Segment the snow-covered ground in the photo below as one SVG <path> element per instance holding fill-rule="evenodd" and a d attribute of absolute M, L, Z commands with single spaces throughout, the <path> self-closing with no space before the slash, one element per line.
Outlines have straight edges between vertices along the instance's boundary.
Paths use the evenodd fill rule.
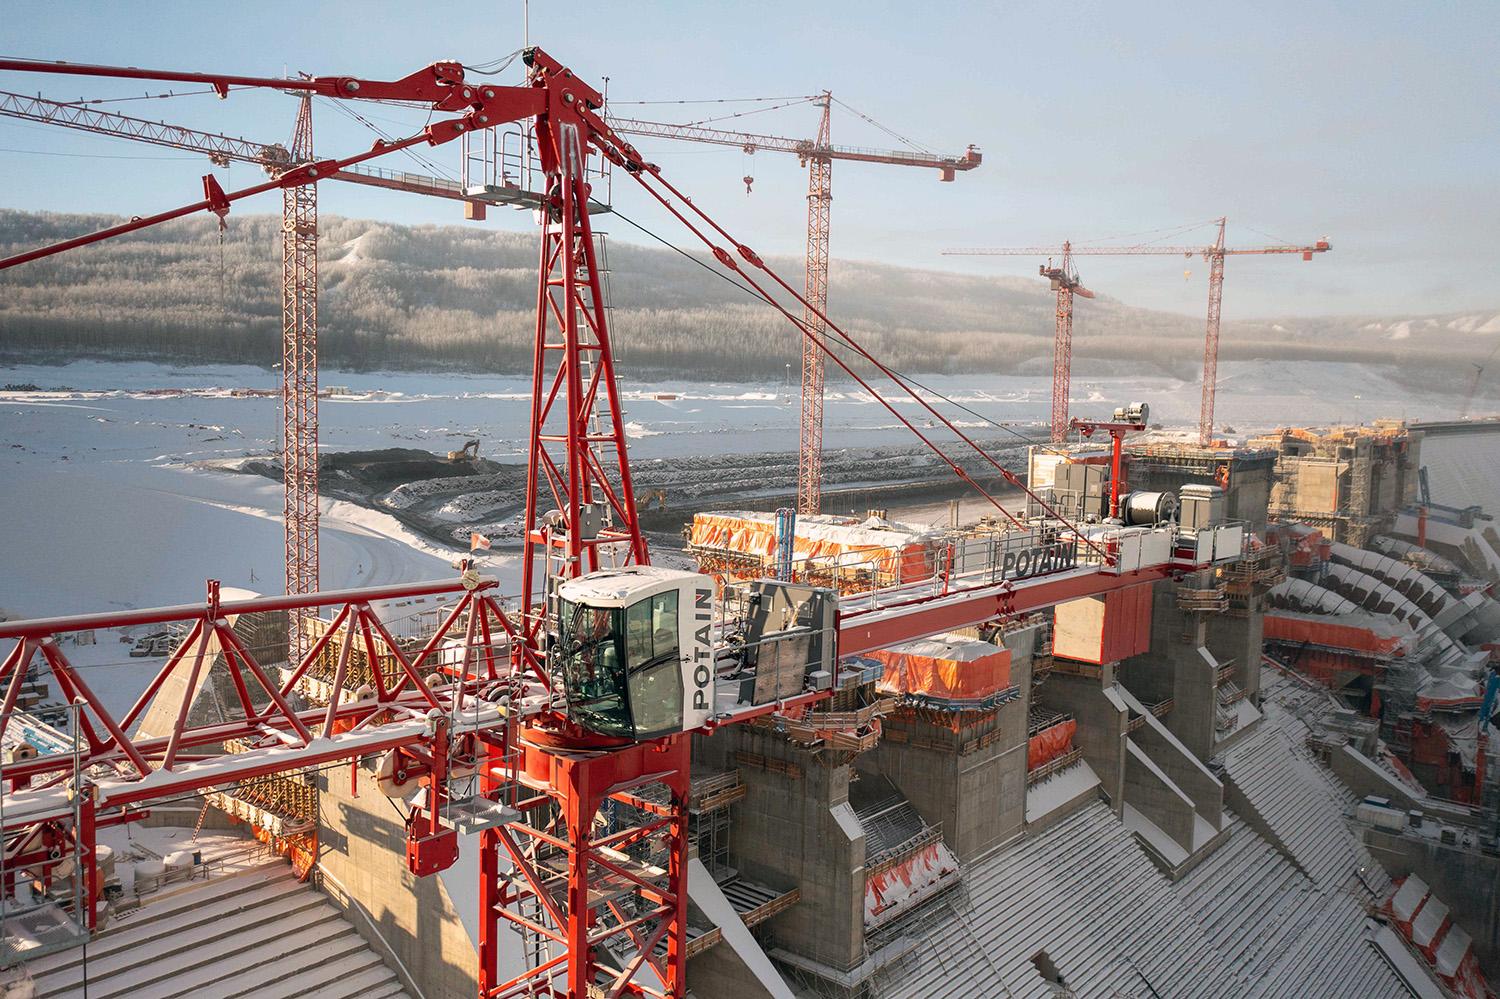
<path fill-rule="evenodd" d="M 0 367 L 0 384 L 32 384 L 57 391 L 0 391 L 0 552 L 0 607 L 11 614 L 48 615 L 199 600 L 206 577 L 249 589 L 276 590 L 281 576 L 280 485 L 265 479 L 199 469 L 200 460 L 273 453 L 278 444 L 277 372 L 249 367 L 170 368 L 148 363 L 80 362 L 68 365 Z M 524 378 L 456 374 L 323 372 L 323 386 L 339 392 L 320 403 L 321 441 L 327 451 L 411 445 L 443 453 L 476 436 L 486 457 L 520 461 L 530 390 Z M 798 411 L 795 385 L 625 381 L 622 387 L 632 452 L 637 459 L 796 449 Z M 1388 416 L 1449 416 L 1454 400 L 1420 396 L 1396 387 L 1381 371 L 1369 366 L 1248 362 L 1223 364 L 1219 404 L 1220 420 L 1242 431 L 1286 422 L 1322 423 Z M 455 554 L 416 537 L 387 515 L 338 502 L 325 502 L 321 552 L 323 586 L 338 587 L 447 575 Z M 1049 387 L 1042 378 L 1015 376 L 926 377 L 922 382 L 975 412 L 942 407 L 972 427 L 983 424 L 974 416 L 1031 424 L 1045 417 Z M 1075 379 L 1074 411 L 1106 413 L 1121 401 L 1150 401 L 1154 420 L 1187 426 L 1196 416 L 1199 386 L 1172 378 Z M 827 448 L 911 444 L 908 432 L 867 393 L 834 385 L 827 398 Z M 924 417 L 911 398 L 891 393 L 902 413 Z M 510 560 L 496 555 L 490 570 L 514 573 Z"/>
<path fill-rule="evenodd" d="M 251 367 L 170 368 L 148 363 L 80 362 L 63 366 L 0 367 L 0 385 L 33 385 L 57 391 L 0 390 L 0 613 L 30 617 L 197 602 L 209 577 L 244 589 L 277 592 L 282 584 L 281 486 L 262 477 L 204 469 L 202 462 L 274 453 L 279 444 L 278 373 Z M 323 386 L 337 391 L 320 402 L 321 443 L 326 451 L 413 446 L 443 453 L 476 436 L 486 457 L 519 463 L 529 408 L 528 381 L 479 375 L 323 372 Z M 626 382 L 622 386 L 630 446 L 636 460 L 796 450 L 799 413 L 795 385 L 670 382 Z M 1415 396 L 1370 366 L 1257 362 L 1223 364 L 1218 414 L 1240 432 L 1290 422 L 1316 424 L 1387 416 L 1448 417 L 1457 409 L 1453 398 Z M 325 499 L 320 548 L 325 589 L 450 576 L 457 552 L 418 537 L 386 513 Z M 1050 395 L 1045 379 L 1015 376 L 927 377 L 921 382 L 974 412 L 940 407 L 971 428 L 990 420 L 1033 424 L 1045 418 Z M 1155 420 L 1182 427 L 1195 423 L 1199 385 L 1167 378 L 1075 379 L 1074 412 L 1105 414 L 1123 401 L 1148 400 Z M 829 449 L 913 444 L 912 437 L 870 395 L 834 384 L 827 399 L 825 444 Z M 67 649 L 76 664 L 91 667 L 95 689 L 122 711 L 161 660 L 128 658 L 126 645 L 102 635 L 100 644 Z M 518 568 L 514 556 L 495 554 L 481 561 L 513 591 Z M 910 398 L 891 393 L 899 410 L 921 422 L 925 415 Z M 937 504 L 930 519 L 946 520 L 947 504 Z"/>

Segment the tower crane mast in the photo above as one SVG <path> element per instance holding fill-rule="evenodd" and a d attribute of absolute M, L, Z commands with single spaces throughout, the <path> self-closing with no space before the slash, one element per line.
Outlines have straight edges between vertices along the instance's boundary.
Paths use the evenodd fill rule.
<path fill-rule="evenodd" d="M 541 236 L 521 601 L 507 609 L 494 581 L 466 568 L 460 580 L 228 601 L 210 580 L 205 604 L 0 623 L 0 640 L 13 643 L 0 662 L 0 735 L 5 735 L 22 682 L 39 656 L 77 710 L 77 749 L 40 755 L 6 767 L 0 823 L 11 866 L 72 864 L 89 886 L 76 918 L 92 929 L 98 895 L 96 828 L 133 819 L 133 806 L 289 770 L 396 752 L 423 789 L 406 816 L 406 862 L 419 877 L 454 864 L 461 820 L 479 835 L 479 993 L 485 999 L 531 996 L 685 996 L 690 735 L 827 700 L 839 686 L 839 658 L 1206 568 L 1239 557 L 1243 527 L 1201 528 L 1191 537 L 1158 528 L 1082 528 L 1065 519 L 667 179 L 604 121 L 602 95 L 541 49 L 527 48 L 525 85 L 469 84 L 459 63 L 439 62 L 395 82 L 336 77 L 288 80 L 0 60 L 3 70 L 119 76 L 295 90 L 335 98 L 419 101 L 436 113 L 420 132 L 347 156 L 291 166 L 266 183 L 228 192 L 206 181 L 203 200 L 0 259 L 0 270 L 202 211 L 221 216 L 245 197 L 314 183 L 380 155 L 518 121 L 531 121 L 548 187 L 540 203 Z M 591 154 L 620 168 L 841 369 L 871 387 L 768 292 L 791 296 L 1047 514 L 1039 524 L 1024 525 L 880 392 L 873 397 L 1015 524 L 1020 551 L 989 545 L 977 565 L 954 565 L 928 580 L 843 600 L 830 590 L 798 584 L 804 600 L 825 602 L 816 638 L 826 644 L 827 671 L 810 672 L 800 691 L 744 701 L 740 659 L 720 675 L 717 658 L 745 653 L 734 622 L 715 617 L 713 577 L 651 566 L 636 510 L 588 207 Z M 95 696 L 56 638 L 77 631 L 169 623 L 186 624 L 186 637 L 124 717 Z M 126 735 L 177 669 L 190 672 L 189 690 L 217 655 L 234 680 L 241 713 L 226 722 L 197 722 L 183 701 L 166 736 Z M 337 608 L 321 637 L 275 681 L 228 623 L 242 614 Z M 376 608 L 382 601 L 438 595 L 455 598 L 453 610 L 419 651 L 394 640 Z M 327 706 L 300 710 L 289 696 L 342 628 L 345 645 Z M 550 953 L 505 981 L 498 956 L 505 925 L 533 935 Z M 41 827 L 71 829 L 72 856 L 24 853 L 29 836 Z M 348 650 L 361 636 L 373 694 L 345 698 Z M 623 850 L 661 846 L 664 865 L 632 863 Z M 475 776 L 478 790 L 460 798 L 448 775 L 458 767 Z M 601 837 L 597 821 L 607 801 L 627 812 Z"/>
<path fill-rule="evenodd" d="M 798 514 L 818 514 L 821 502 L 823 415 L 825 376 L 824 353 L 819 345 L 827 331 L 821 318 L 827 306 L 832 192 L 831 171 L 834 160 L 937 169 L 940 181 L 952 182 L 958 173 L 979 167 L 983 156 L 973 144 L 957 155 L 918 151 L 882 150 L 835 145 L 831 141 L 832 92 L 824 91 L 811 100 L 821 111 L 816 138 L 810 140 L 609 116 L 609 123 L 618 133 L 736 147 L 750 153 L 764 150 L 794 154 L 809 170 L 804 296 L 807 302 L 802 319 L 814 337 L 803 340 L 798 478 Z"/>
<path fill-rule="evenodd" d="M 317 250 L 318 230 L 316 185 L 306 184 L 283 188 L 281 392 L 285 593 L 310 594 L 319 589 L 318 393 Z M 0 91 L 0 116 L 204 154 L 218 167 L 238 161 L 258 165 L 272 177 L 313 160 L 311 93 L 302 93 L 290 147 L 254 141 L 11 92 Z M 477 207 L 476 217 L 483 217 L 484 202 L 467 197 L 457 183 L 410 173 L 390 173 L 353 166 L 333 172 L 330 179 L 460 201 Z M 305 652 L 308 640 L 297 611 L 289 625 L 294 651 Z"/>
<path fill-rule="evenodd" d="M 1255 247 L 1226 247 L 1225 242 L 1226 218 L 1216 219 L 1217 231 L 1214 243 L 1207 246 L 1168 246 L 1152 244 L 1116 247 L 1089 246 L 1037 247 L 952 249 L 943 251 L 943 255 L 988 256 L 1056 256 L 1065 252 L 1070 256 L 1200 256 L 1210 264 L 1202 388 L 1198 431 L 1199 445 L 1206 446 L 1212 443 L 1225 257 L 1242 255 L 1298 255 L 1305 261 L 1310 261 L 1314 254 L 1330 251 L 1331 245 L 1326 237 L 1305 245 L 1284 244 Z M 1060 372 L 1056 362 L 1063 354 L 1055 349 L 1054 394 L 1060 379 L 1065 385 L 1069 375 Z M 1063 321 L 1060 307 L 1058 342 L 1062 342 Z M 1057 422 L 1054 396 L 1053 428 L 1056 435 Z M 1068 318 L 1069 345 L 1071 341 L 1071 314 Z"/>
<path fill-rule="evenodd" d="M 282 242 L 282 303 L 283 325 L 281 369 L 282 453 L 286 594 L 312 594 L 319 589 L 318 305 L 318 235 L 317 184 L 283 187 Z M 301 95 L 290 151 L 292 163 L 313 162 L 312 94 Z M 290 622 L 290 655 L 305 652 L 311 640 L 303 621 L 294 614 Z"/>

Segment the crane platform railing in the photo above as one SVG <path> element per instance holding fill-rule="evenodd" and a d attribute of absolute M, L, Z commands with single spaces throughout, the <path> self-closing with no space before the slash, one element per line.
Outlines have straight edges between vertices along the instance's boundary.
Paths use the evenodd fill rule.
<path fill-rule="evenodd" d="M 472 696 L 480 685 L 503 679 L 511 670 L 505 648 L 514 630 L 495 594 L 496 580 L 469 575 L 465 579 L 226 601 L 213 580 L 205 604 L 0 622 L 0 641 L 12 641 L 0 667 L 0 689 L 5 691 L 0 718 L 0 739 L 9 742 L 19 688 L 38 667 L 49 670 L 55 687 L 77 710 L 82 756 L 48 747 L 13 756 L 0 766 L 4 795 L 1 825 L 5 830 L 69 815 L 72 810 L 66 779 L 79 766 L 94 775 L 97 809 L 119 808 L 432 741 L 435 717 L 445 718 L 450 733 L 469 733 L 504 726 L 507 712 Z M 143 691 L 124 715 L 110 708 L 86 680 L 89 663 L 72 663 L 61 639 L 71 634 L 174 624 L 186 625 L 186 634 L 166 661 L 144 676 Z M 332 623 L 297 662 L 280 669 L 287 645 L 256 645 L 235 626 L 255 615 L 275 616 L 292 609 L 333 612 Z M 352 648 L 359 643 L 373 671 L 365 690 L 307 709 L 293 692 L 336 635 L 344 636 L 332 690 L 345 688 Z M 454 608 L 418 650 L 396 640 L 375 606 L 381 602 L 438 595 L 458 595 Z M 206 721 L 191 710 L 197 693 L 212 682 L 230 705 Z M 456 649 L 462 672 L 453 669 Z M 149 733 L 139 727 L 149 717 Z"/>
<path fill-rule="evenodd" d="M 84 767 L 98 772 L 99 807 L 123 807 L 294 769 L 304 769 L 432 739 L 434 718 L 444 717 L 451 733 L 472 733 L 502 727 L 508 717 L 546 712 L 551 706 L 550 688 L 533 681 L 514 652 L 519 618 L 501 602 L 496 579 L 470 575 L 462 579 L 297 595 L 221 600 L 212 580 L 205 604 L 0 622 L 0 640 L 12 642 L 0 667 L 0 739 L 15 722 L 15 699 L 36 664 L 51 670 L 57 689 L 80 708 Z M 839 598 L 836 653 L 841 657 L 910 641 L 961 626 L 1205 567 L 1180 545 L 1150 564 L 1110 564 L 1052 527 L 981 538 L 928 579 Z M 111 710 L 86 682 L 87 664 L 73 664 L 60 641 L 67 634 L 175 624 L 187 629 L 173 653 L 147 677 L 143 691 L 126 714 Z M 69 752 L 47 751 L 0 766 L 5 792 L 4 829 L 70 811 L 64 779 L 76 763 Z M 248 615 L 277 614 L 292 609 L 333 612 L 301 659 L 282 665 L 240 636 L 234 624 Z M 442 622 L 417 647 L 395 638 L 376 605 L 419 596 L 457 596 Z M 810 656 L 787 671 L 799 679 L 770 700 L 751 704 L 725 685 L 713 727 L 824 699 L 828 689 L 806 689 L 801 680 L 814 662 Z M 216 675 L 232 705 L 217 719 L 197 722 L 189 711 L 192 694 Z M 300 709 L 292 701 L 303 680 L 320 665 L 325 674 L 335 659 L 327 704 Z M 189 678 L 181 697 L 165 714 L 170 724 L 144 735 L 137 726 L 150 713 L 161 719 L 160 702 L 173 675 Z M 477 697 L 480 687 L 504 681 L 529 694 L 506 709 Z M 784 635 L 762 638 L 758 657 L 770 661 L 808 652 Z M 350 695 L 352 650 L 359 646 L 364 690 Z M 722 602 L 716 632 L 730 633 L 735 600 Z M 1123 528 L 1102 540 L 1160 535 L 1161 530 Z M 244 752 L 225 751 L 232 739 L 242 742 Z"/>

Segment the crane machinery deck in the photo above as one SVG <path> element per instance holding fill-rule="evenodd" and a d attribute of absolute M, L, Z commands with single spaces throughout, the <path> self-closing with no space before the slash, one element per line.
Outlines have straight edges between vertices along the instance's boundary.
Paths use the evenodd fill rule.
<path fill-rule="evenodd" d="M 416 134 L 345 157 L 307 162 L 258 185 L 228 192 L 206 179 L 205 199 L 1 260 L 0 270 L 201 211 L 222 215 L 244 197 L 305 187 L 393 151 L 530 120 L 549 187 L 543 199 L 522 576 L 515 600 L 462 559 L 458 580 L 226 601 L 210 580 L 204 604 L 0 623 L 0 639 L 13 642 L 0 670 L 3 729 L 33 663 L 48 671 L 77 711 L 78 750 L 16 759 L 3 772 L 6 876 L 50 881 L 80 870 L 87 900 L 70 916 L 86 934 L 98 912 L 97 829 L 136 819 L 154 802 L 290 769 L 354 764 L 371 753 L 391 753 L 391 779 L 422 786 L 405 817 L 407 864 L 417 877 L 445 870 L 457 859 L 459 828 L 478 835 L 478 978 L 480 996 L 685 996 L 690 736 L 829 699 L 849 656 L 1094 595 L 1138 587 L 1240 558 L 1244 528 L 1227 522 L 1184 532 L 1173 525 L 1074 524 L 1032 493 L 1033 515 L 1019 519 L 979 486 L 945 448 L 970 447 L 1011 485 L 1026 488 L 939 411 L 641 157 L 602 117 L 603 95 L 541 49 L 527 48 L 525 85 L 471 84 L 458 62 L 438 62 L 394 82 L 327 76 L 293 80 L 0 59 L 0 70 L 202 82 L 217 89 L 265 87 L 333 98 L 417 101 L 432 108 L 436 119 Z M 952 551 L 938 574 L 842 595 L 802 578 L 754 580 L 721 591 L 708 575 L 654 568 L 639 524 L 589 210 L 588 159 L 596 154 L 615 164 L 769 304 L 768 284 L 789 295 L 833 337 L 910 395 L 960 443 L 940 445 L 849 367 L 817 331 L 776 305 L 806 340 L 844 369 L 990 503 L 1010 525 Z M 185 623 L 186 636 L 127 714 L 110 711 L 65 653 L 58 638 L 80 630 Z M 233 693 L 230 719 L 206 724 L 190 717 L 185 699 L 165 735 L 127 734 L 176 675 L 190 688 L 215 668 L 228 674 Z M 265 663 L 235 632 L 245 615 L 325 610 L 334 616 L 305 652 L 291 642 L 287 664 Z M 452 609 L 420 649 L 404 652 L 381 615 L 383 601 L 439 594 L 455 600 Z M 326 705 L 300 707 L 296 687 L 338 633 L 343 636 Z M 519 975 L 504 975 L 499 951 L 514 944 L 507 927 L 535 942 Z M 664 865 L 642 864 L 628 850 L 649 841 L 661 844 Z M 368 682 L 352 690 L 351 648 L 361 645 Z M 595 818 L 606 805 L 626 815 L 600 836 Z"/>

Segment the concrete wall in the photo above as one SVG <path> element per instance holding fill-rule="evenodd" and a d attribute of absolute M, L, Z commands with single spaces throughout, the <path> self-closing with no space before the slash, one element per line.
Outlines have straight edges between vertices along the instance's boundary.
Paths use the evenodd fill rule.
<path fill-rule="evenodd" d="M 1189 854 L 1193 848 L 1194 820 L 1195 810 L 1193 801 L 1134 743 L 1127 743 L 1125 770 L 1125 797 L 1129 804 L 1158 826 Z"/>
<path fill-rule="evenodd" d="M 403 965 L 427 999 L 477 995 L 477 950 L 439 876 L 417 878 L 406 868 L 404 824 L 393 803 L 379 792 L 369 771 L 360 773 L 359 797 L 351 796 L 348 766 L 320 773 L 319 818 L 320 849 L 319 864 L 344 890 L 329 890 L 330 898 L 358 911 L 349 913 L 350 924 L 395 968 Z M 477 911 L 467 916 L 477 921 Z"/>
<path fill-rule="evenodd" d="M 1115 813 L 1120 814 L 1124 799 L 1125 746 L 1128 715 L 1118 696 L 1109 697 L 1106 684 L 1099 679 L 1053 672 L 1039 690 L 1039 701 L 1044 707 L 1071 713 L 1078 722 L 1074 742 L 1098 777 Z"/>
<path fill-rule="evenodd" d="M 1447 804 L 1412 791 L 1403 783 L 1384 771 L 1357 750 L 1350 746 L 1343 746 L 1332 751 L 1328 760 L 1329 768 L 1351 792 L 1360 797 L 1373 795 L 1388 798 L 1403 810 L 1421 809 L 1429 820 L 1435 819 L 1449 824 L 1470 825 L 1474 824 L 1474 814 L 1465 806 Z"/>
<path fill-rule="evenodd" d="M 1222 823 L 1224 792 L 1223 784 L 1154 717 L 1147 714 L 1145 723 L 1127 737 L 1136 745 L 1169 777 L 1173 784 L 1191 799 L 1195 811 L 1217 829 Z"/>
<path fill-rule="evenodd" d="M 834 969 L 847 972 L 864 958 L 865 837 L 847 798 L 851 767 L 796 748 L 781 735 L 745 724 L 720 730 L 710 737 L 695 739 L 694 756 L 711 767 L 738 768 L 748 793 L 734 807 L 730 836 L 731 861 L 747 878 L 780 889 L 800 888 L 800 902 L 767 922 L 777 946 Z M 795 776 L 747 764 L 736 756 L 742 752 L 794 766 Z"/>
<path fill-rule="evenodd" d="M 747 999 L 767 999 L 771 994 L 731 946 L 722 942 L 688 959 L 687 980 L 694 995 L 700 997 L 733 997 Z"/>
<path fill-rule="evenodd" d="M 1260 679 L 1260 659 L 1263 640 L 1263 624 L 1265 600 L 1264 596 L 1251 596 L 1250 612 L 1243 617 L 1220 614 L 1208 615 L 1206 622 L 1206 645 L 1219 663 L 1235 662 L 1234 679 L 1254 704 L 1259 705 Z"/>
<path fill-rule="evenodd" d="M 1415 873 L 1449 906 L 1453 920 L 1472 936 L 1475 955 L 1490 981 L 1500 977 L 1500 889 L 1500 859 L 1469 848 L 1446 846 L 1435 840 L 1394 835 L 1367 827 L 1363 834 L 1366 848 L 1393 878 Z"/>
<path fill-rule="evenodd" d="M 962 862 L 1016 837 L 1024 827 L 1033 630 L 1006 637 L 1012 650 L 1011 681 L 1022 696 L 956 731 L 904 712 L 883 720 L 886 734 L 876 748 L 857 759 L 857 768 L 889 777 L 928 823 L 941 828 L 947 843 Z M 985 745 L 963 752 L 964 744 L 986 741 Z"/>
<path fill-rule="evenodd" d="M 1215 751 L 1215 684 L 1216 662 L 1206 648 L 1207 630 L 1204 614 L 1181 610 L 1176 604 L 1175 583 L 1158 583 L 1153 605 L 1151 651 L 1124 661 L 1121 671 L 1122 682 L 1133 695 L 1148 705 L 1171 697 L 1175 704 L 1165 719 L 1166 727 L 1202 761 L 1211 759 Z M 1212 581 L 1205 578 L 1190 585 L 1207 587 Z"/>
<path fill-rule="evenodd" d="M 1261 533 L 1265 528 L 1276 460 L 1269 454 L 1235 458 L 1226 453 L 1221 458 L 1201 459 L 1191 455 L 1183 460 L 1202 466 L 1202 472 L 1191 471 L 1167 458 L 1131 455 L 1127 472 L 1127 481 L 1131 489 L 1178 492 L 1185 483 L 1214 484 L 1214 470 L 1221 461 L 1229 461 L 1230 467 L 1225 510 L 1228 519 L 1245 521 L 1250 530 Z"/>
<path fill-rule="evenodd" d="M 1026 722 L 1024 706 L 1019 701 L 1005 706 L 984 724 L 953 731 L 910 717 L 885 719 L 887 738 L 857 761 L 859 769 L 889 777 L 930 825 L 942 828 L 945 840 L 963 862 L 1015 837 L 1024 826 L 1026 762 Z M 963 741 L 993 735 L 992 741 L 966 754 L 960 752 Z"/>

